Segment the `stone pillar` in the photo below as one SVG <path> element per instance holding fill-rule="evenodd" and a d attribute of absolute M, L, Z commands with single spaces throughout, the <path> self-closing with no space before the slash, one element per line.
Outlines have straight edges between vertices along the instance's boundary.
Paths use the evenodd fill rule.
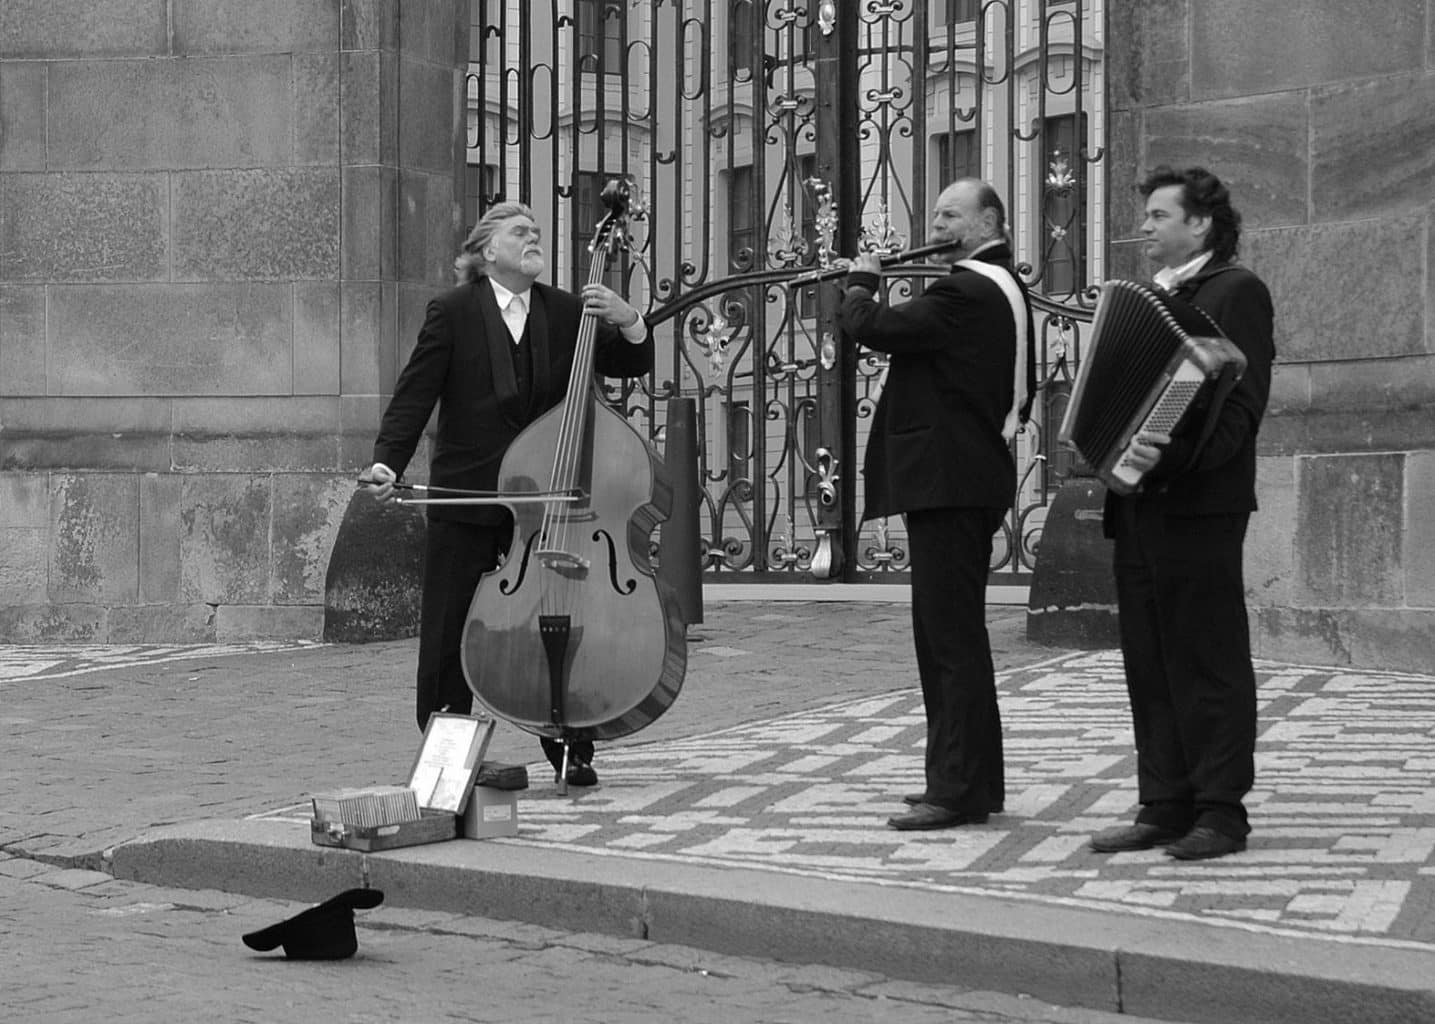
<path fill-rule="evenodd" d="M 327 557 L 412 322 L 410 295 L 443 285 L 459 227 L 464 6 L 455 0 L 249 0 L 8 0 L 0 12 L 0 640 L 189 641 L 251 636 L 319 637 Z"/>
<path fill-rule="evenodd" d="M 1435 151 L 1435 72 L 1427 65 L 1427 5 L 1397 0 L 1371 0 L 1357 8 L 1340 0 L 1112 0 L 1110 18 L 1112 276 L 1147 276 L 1137 243 L 1140 202 L 1132 187 L 1152 164 L 1203 164 L 1227 181 L 1244 219 L 1241 258 L 1267 281 L 1275 299 L 1277 357 L 1271 403 L 1261 434 L 1258 511 L 1247 544 L 1247 590 L 1258 654 L 1290 660 L 1430 670 L 1435 646 L 1435 556 L 1431 555 L 1435 493 L 1435 342 L 1430 325 Z"/>

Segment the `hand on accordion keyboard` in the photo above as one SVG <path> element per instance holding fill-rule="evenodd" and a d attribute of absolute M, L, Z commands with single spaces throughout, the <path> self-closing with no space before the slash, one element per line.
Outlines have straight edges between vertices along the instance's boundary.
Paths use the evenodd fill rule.
<path fill-rule="evenodd" d="M 1171 439 L 1168 434 L 1157 432 L 1143 432 L 1137 434 L 1124 456 L 1123 463 L 1133 468 L 1143 475 L 1149 472 L 1159 463 L 1164 453 L 1165 446 L 1169 445 Z"/>

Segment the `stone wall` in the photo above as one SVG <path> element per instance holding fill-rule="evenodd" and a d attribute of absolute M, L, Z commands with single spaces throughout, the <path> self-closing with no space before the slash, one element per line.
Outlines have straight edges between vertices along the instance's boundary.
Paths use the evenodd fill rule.
<path fill-rule="evenodd" d="M 462 83 L 467 9 L 459 0 L 8 0 L 0 6 L 0 640 L 193 641 L 252 635 L 317 638 L 323 630 L 325 569 L 359 469 L 366 465 L 379 413 L 434 287 L 446 283 L 461 227 Z"/>
<path fill-rule="evenodd" d="M 1270 410 L 1262 428 L 1258 485 L 1261 505 L 1247 547 L 1247 584 L 1258 655 L 1290 660 L 1428 670 L 1435 664 L 1435 360 L 1431 329 L 1435 180 L 1435 80 L 1431 51 L 1435 6 L 1425 0 L 1294 0 L 1110 0 L 1112 276 L 1149 276 L 1137 243 L 1141 202 L 1133 187 L 1147 168 L 1158 163 L 1203 164 L 1227 180 L 1244 219 L 1242 258 L 1269 283 L 1276 303 L 1278 356 Z"/>

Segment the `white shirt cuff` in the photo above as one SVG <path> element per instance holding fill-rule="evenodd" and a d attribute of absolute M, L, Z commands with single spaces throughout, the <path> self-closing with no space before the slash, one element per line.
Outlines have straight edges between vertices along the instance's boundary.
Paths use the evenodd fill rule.
<path fill-rule="evenodd" d="M 620 328 L 622 335 L 629 343 L 640 344 L 645 340 L 648 332 L 646 324 L 640 312 L 637 318 L 632 324 Z"/>

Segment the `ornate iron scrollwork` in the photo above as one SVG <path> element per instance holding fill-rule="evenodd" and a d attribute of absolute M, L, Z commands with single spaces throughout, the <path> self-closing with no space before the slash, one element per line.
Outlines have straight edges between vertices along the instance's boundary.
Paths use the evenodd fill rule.
<path fill-rule="evenodd" d="M 1032 423 L 1015 444 L 1023 490 L 1008 520 L 1002 573 L 1018 578 L 1032 569 L 1045 504 L 1072 462 L 1053 439 L 1094 304 L 1103 243 L 1083 221 L 1104 192 L 1099 108 L 1104 28 L 1090 5 L 1038 0 L 853 0 L 666 0 L 646 4 L 606 0 L 597 19 L 570 14 L 571 4 L 474 4 L 474 62 L 467 80 L 470 183 L 467 222 L 503 198 L 530 203 L 552 239 L 554 284 L 582 279 L 577 226 L 591 181 L 629 170 L 649 200 L 645 234 L 619 270 L 627 297 L 645 311 L 658 345 L 657 369 L 649 381 L 604 386 L 634 423 L 656 439 L 669 399 L 691 396 L 697 403 L 704 557 L 710 574 L 746 572 L 770 579 L 837 574 L 856 580 L 900 574 L 909 568 L 902 521 L 856 522 L 864 483 L 855 471 L 885 379 L 886 358 L 843 339 L 832 306 L 835 286 L 786 286 L 793 275 L 831 268 L 855 245 L 889 255 L 922 243 L 940 187 L 958 175 L 990 179 L 1007 205 L 1009 229 L 1038 309 L 1040 391 Z M 931 267 L 888 272 L 883 295 L 893 305 L 921 292 Z M 1069 268 L 1057 293 L 1050 264 L 1064 258 Z"/>
<path fill-rule="evenodd" d="M 841 478 L 837 471 L 839 459 L 829 448 L 821 447 L 817 451 L 815 471 L 816 476 L 815 485 L 820 503 L 829 508 L 836 505 L 838 496 L 837 483 Z"/>

